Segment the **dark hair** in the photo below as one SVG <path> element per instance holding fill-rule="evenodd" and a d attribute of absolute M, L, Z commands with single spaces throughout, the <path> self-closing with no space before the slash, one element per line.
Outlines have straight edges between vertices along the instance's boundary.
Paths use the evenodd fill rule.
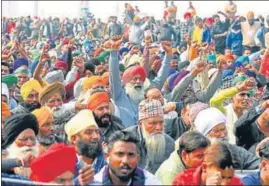
<path fill-rule="evenodd" d="M 251 48 L 248 46 L 244 46 L 244 53 L 246 50 L 250 50 L 251 52 Z"/>
<path fill-rule="evenodd" d="M 265 142 L 267 143 L 262 144 L 258 151 L 259 155 L 260 158 L 263 159 L 269 159 L 269 141 Z"/>
<path fill-rule="evenodd" d="M 85 62 L 84 64 L 85 70 L 88 70 L 91 71 L 94 75 L 95 71 L 95 65 L 89 62 Z"/>
<path fill-rule="evenodd" d="M 154 89 L 158 89 L 159 90 L 156 86 L 152 85 L 154 86 L 150 86 L 144 90 L 144 98 L 147 99 L 147 95 L 150 90 Z M 160 90 L 160 92 L 161 92 L 161 91 Z"/>
<path fill-rule="evenodd" d="M 10 68 L 10 65 L 6 62 L 1 62 L 2 67 L 3 66 L 7 66 L 6 67 Z"/>
<path fill-rule="evenodd" d="M 212 163 L 218 166 L 219 168 L 224 169 L 227 167 L 230 168 L 230 167 L 234 167 L 233 164 L 231 151 L 230 150 L 227 143 L 221 142 L 217 143 L 216 143 L 210 146 L 205 152 L 204 162 L 211 163 Z"/>
<path fill-rule="evenodd" d="M 199 132 L 195 131 L 187 131 L 189 132 L 185 132 L 180 138 L 179 142 L 179 146 L 178 155 L 181 156 L 182 151 L 185 151 L 186 153 L 190 153 L 195 150 L 199 148 L 205 148 L 210 145 L 210 142 L 208 138 L 203 135 Z"/>
<path fill-rule="evenodd" d="M 117 131 L 115 132 L 109 137 L 108 142 L 108 146 L 107 144 L 108 150 L 109 153 L 113 147 L 115 142 L 121 141 L 125 142 L 134 143 L 137 147 L 137 151 L 139 154 L 139 149 L 138 145 L 139 141 L 137 137 L 132 133 L 127 131 Z"/>
<path fill-rule="evenodd" d="M 94 65 L 97 66 L 101 65 L 101 64 L 100 60 L 96 58 L 93 58 L 89 60 L 89 64 L 90 63 Z"/>
<path fill-rule="evenodd" d="M 183 101 L 183 106 L 184 108 L 189 105 L 192 104 L 196 103 L 198 101 L 197 97 L 186 97 Z"/>
<path fill-rule="evenodd" d="M 217 14 L 215 14 L 212 16 L 213 22 L 215 18 L 219 18 L 221 17 Z"/>

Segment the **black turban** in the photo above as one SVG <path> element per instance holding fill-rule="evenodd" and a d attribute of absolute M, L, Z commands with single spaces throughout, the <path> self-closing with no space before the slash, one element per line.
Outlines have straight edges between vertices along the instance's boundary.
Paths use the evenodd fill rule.
<path fill-rule="evenodd" d="M 37 135 L 39 130 L 38 126 L 38 122 L 36 117 L 32 114 L 30 113 L 24 113 L 20 114 L 15 114 L 8 118 L 5 122 L 3 130 L 3 138 L 4 142 L 2 144 L 2 148 L 4 149 L 8 147 L 9 145 L 13 143 L 20 133 L 24 131 L 26 129 L 32 129 L 35 133 L 35 135 Z"/>

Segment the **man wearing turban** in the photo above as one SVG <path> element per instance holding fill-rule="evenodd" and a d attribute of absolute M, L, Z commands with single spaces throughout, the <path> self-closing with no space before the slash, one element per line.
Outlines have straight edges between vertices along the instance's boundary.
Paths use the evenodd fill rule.
<path fill-rule="evenodd" d="M 107 143 L 107 141 L 110 135 L 116 131 L 121 130 L 125 128 L 123 124 L 122 123 L 121 119 L 112 114 L 112 111 L 110 105 L 110 99 L 108 93 L 104 91 L 100 91 L 100 92 L 93 93 L 89 98 L 87 107 L 92 111 L 96 122 L 100 130 L 101 137 L 103 142 Z"/>
<path fill-rule="evenodd" d="M 39 128 L 39 132 L 37 137 L 39 142 L 39 154 L 42 154 L 45 150 L 46 152 L 47 148 L 51 146 L 52 144 L 57 143 L 63 142 L 63 139 L 55 135 L 55 127 L 53 121 L 53 116 L 51 112 L 49 111 L 47 107 L 44 106 L 39 109 L 34 110 L 31 114 L 35 115 L 38 121 Z"/>
<path fill-rule="evenodd" d="M 27 68 L 23 67 L 19 67 L 14 73 L 18 80 L 17 83 L 17 85 L 15 89 L 14 97 L 17 101 L 18 102 L 23 102 L 23 98 L 21 97 L 20 92 L 21 87 L 25 82 L 29 81 L 30 77 L 29 70 Z"/>
<path fill-rule="evenodd" d="M 2 83 L 5 83 L 7 85 L 9 92 L 9 105 L 11 110 L 15 108 L 17 105 L 17 103 L 15 99 L 14 98 L 14 93 L 18 79 L 15 75 L 11 74 L 6 75 L 2 76 Z"/>
<path fill-rule="evenodd" d="M 41 86 L 38 82 L 37 80 L 30 80 L 23 84 L 20 90 L 20 93 L 22 97 L 24 102 L 23 103 L 19 103 L 19 105 L 14 109 L 12 111 L 13 114 L 22 113 L 28 113 L 38 108 L 40 108 L 39 97 L 39 93 L 41 90 Z"/>
<path fill-rule="evenodd" d="M 141 153 L 140 158 L 139 167 L 144 168 L 148 171 L 154 174 L 162 163 L 167 159 L 168 159 L 170 154 L 174 151 L 174 140 L 166 134 L 164 132 L 164 114 L 163 109 L 161 103 L 157 100 L 153 100 L 147 99 L 140 102 L 139 107 L 139 114 L 138 112 L 139 118 L 138 125 L 127 128 L 125 131 L 132 132 L 136 136 L 140 136 L 140 140 L 139 144 Z"/>
<path fill-rule="evenodd" d="M 165 81 L 169 74 L 170 63 L 172 56 L 172 49 L 169 42 L 163 42 L 162 45 L 164 49 L 166 54 L 163 61 L 162 60 L 162 65 L 159 71 L 157 76 L 149 84 L 149 81 L 145 79 L 147 75 L 145 70 L 142 66 L 138 65 L 129 66 L 124 72 L 122 79 L 125 88 L 122 87 L 118 65 L 119 65 L 118 53 L 117 51 L 119 47 L 114 45 L 118 45 L 122 41 L 120 40 L 116 41 L 110 41 L 114 43 L 113 46 L 109 61 L 110 77 L 109 76 L 110 81 L 110 85 L 112 94 L 112 98 L 115 103 L 120 109 L 120 116 L 123 122 L 126 127 L 132 126 L 136 124 L 138 119 L 138 105 L 144 98 L 144 91 L 149 85 L 155 86 L 159 89 L 161 89 Z"/>
<path fill-rule="evenodd" d="M 69 121 L 64 128 L 66 133 L 68 137 L 68 141 L 75 147 L 77 155 L 76 170 L 75 176 L 79 175 L 78 174 L 78 170 L 85 166 L 89 164 L 95 169 L 95 173 L 99 172 L 106 163 L 102 147 L 102 143 L 98 126 L 94 118 L 92 111 L 86 109 L 79 112 L 72 118 Z"/>
<path fill-rule="evenodd" d="M 25 155 L 27 153 L 29 153 L 32 157 L 37 157 L 38 155 L 38 149 L 36 141 L 36 136 L 38 133 L 38 125 L 36 117 L 33 114 L 29 113 L 23 113 L 21 114 L 16 114 L 11 116 L 5 121 L 3 131 L 3 138 L 4 142 L 2 144 L 2 148 L 6 154 L 6 158 L 9 159 L 15 159 L 13 158 L 19 159 Z M 19 167 L 14 169 L 15 174 L 22 175 L 20 176 L 28 177 L 30 172 L 29 168 Z"/>

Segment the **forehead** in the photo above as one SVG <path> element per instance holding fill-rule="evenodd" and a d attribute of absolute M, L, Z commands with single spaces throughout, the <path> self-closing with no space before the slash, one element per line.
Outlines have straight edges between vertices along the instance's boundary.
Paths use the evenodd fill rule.
<path fill-rule="evenodd" d="M 17 137 L 16 139 L 17 139 L 30 136 L 35 136 L 35 134 L 33 130 L 31 129 L 26 129 L 20 133 Z"/>
<path fill-rule="evenodd" d="M 157 89 L 157 88 L 153 88 L 149 90 L 147 94 L 149 96 L 157 95 L 161 94 L 160 90 Z"/>
<path fill-rule="evenodd" d="M 122 152 L 131 153 L 129 152 L 136 153 L 137 151 L 137 147 L 135 143 L 129 142 L 120 141 L 116 141 L 113 146 L 111 150 L 113 152 Z"/>
<path fill-rule="evenodd" d="M 19 73 L 18 72 L 17 77 L 28 77 L 28 75 L 23 73 Z"/>
<path fill-rule="evenodd" d="M 99 109 L 100 108 L 109 106 L 109 103 L 102 103 L 96 108 Z"/>
<path fill-rule="evenodd" d="M 226 127 L 225 123 L 221 123 L 217 125 L 211 130 L 217 130 L 222 129 Z"/>
<path fill-rule="evenodd" d="M 165 120 L 162 118 L 164 117 L 158 116 L 153 116 L 155 117 L 151 117 L 146 120 L 148 122 L 161 121 Z"/>
<path fill-rule="evenodd" d="M 32 94 L 40 94 L 35 90 L 33 90 L 29 93 Z"/>
<path fill-rule="evenodd" d="M 205 152 L 206 148 L 199 148 L 195 149 L 195 150 L 191 152 L 191 154 L 196 155 L 203 154 Z"/>
<path fill-rule="evenodd" d="M 52 100 L 57 99 L 61 99 L 61 97 L 60 93 L 56 93 L 54 94 L 50 97 L 49 101 Z"/>
<path fill-rule="evenodd" d="M 99 129 L 95 126 L 90 126 L 85 129 L 81 131 L 83 133 L 90 130 L 94 130 Z"/>

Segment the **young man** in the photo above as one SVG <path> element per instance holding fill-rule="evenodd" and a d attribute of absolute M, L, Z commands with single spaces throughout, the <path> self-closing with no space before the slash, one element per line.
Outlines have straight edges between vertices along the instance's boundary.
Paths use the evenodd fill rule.
<path fill-rule="evenodd" d="M 234 170 L 233 166 L 232 157 L 229 149 L 225 143 L 220 143 L 218 144 L 214 144 L 209 147 L 206 151 L 204 155 L 204 160 L 201 166 L 197 168 L 193 169 L 188 169 L 183 172 L 179 173 L 173 181 L 173 185 L 243 185 L 240 180 L 240 179 L 234 176 Z"/>
<path fill-rule="evenodd" d="M 108 146 L 108 157 L 107 157 L 109 164 L 102 169 L 99 173 L 95 175 L 94 180 L 103 184 L 101 185 L 142 185 L 140 186 L 149 185 L 161 185 L 161 183 L 151 174 L 145 170 L 138 168 L 138 164 L 140 156 L 139 155 L 139 147 L 138 143 L 139 143 L 138 139 L 129 132 L 122 131 L 118 131 L 110 136 Z"/>

